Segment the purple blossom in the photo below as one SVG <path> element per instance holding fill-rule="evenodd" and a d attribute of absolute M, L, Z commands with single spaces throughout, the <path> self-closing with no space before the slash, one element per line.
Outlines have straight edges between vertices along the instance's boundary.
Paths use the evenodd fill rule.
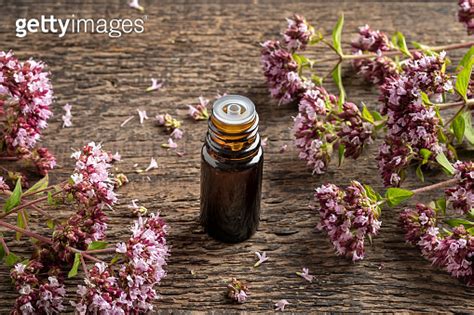
<path fill-rule="evenodd" d="M 67 127 L 71 127 L 72 125 L 71 118 L 72 120 L 72 115 L 71 111 L 72 107 L 70 104 L 67 104 L 63 106 L 65 113 L 62 117 L 63 123 L 63 128 Z"/>
<path fill-rule="evenodd" d="M 172 117 L 171 115 L 167 114 L 158 114 L 160 115 L 156 115 L 156 120 L 159 126 L 163 126 L 168 133 L 170 134 L 176 129 L 181 127 L 181 121 L 178 120 Z"/>
<path fill-rule="evenodd" d="M 416 209 L 405 209 L 400 216 L 401 225 L 406 234 L 406 241 L 419 247 L 423 256 L 427 259 L 431 261 L 434 265 L 447 271 L 454 277 L 466 282 L 470 286 L 474 285 L 474 273 L 472 261 L 474 254 L 474 236 L 467 232 L 462 224 L 458 226 L 451 231 L 444 229 L 439 229 L 435 210 L 422 204 L 417 204 Z"/>
<path fill-rule="evenodd" d="M 287 30 L 283 33 L 285 43 L 287 47 L 290 51 L 294 51 L 299 49 L 304 50 L 311 38 L 314 34 L 314 30 L 312 26 L 308 24 L 304 17 L 296 14 L 291 18 L 287 18 L 288 26 Z"/>
<path fill-rule="evenodd" d="M 308 268 L 304 268 L 303 267 L 302 272 L 297 272 L 297 275 L 301 277 L 307 281 L 309 282 L 313 282 L 312 281 L 314 277 L 314 276 L 309 274 L 309 270 Z"/>
<path fill-rule="evenodd" d="M 390 58 L 382 56 L 382 52 L 391 50 L 392 46 L 386 34 L 377 30 L 373 30 L 367 25 L 366 25 L 359 28 L 359 36 L 353 40 L 351 44 L 352 48 L 352 53 L 355 55 L 360 55 L 368 53 L 374 53 L 378 56 L 370 58 L 357 59 L 353 60 L 353 66 L 360 75 L 366 80 L 375 84 L 382 84 L 386 77 L 392 76 L 397 73 L 397 68 L 395 62 Z"/>
<path fill-rule="evenodd" d="M 96 263 L 89 272 L 89 279 L 85 280 L 85 285 L 78 285 L 78 291 L 79 299 L 72 303 L 79 314 L 98 313 L 124 314 L 139 313 L 146 313 L 153 310 L 152 302 L 159 297 L 154 288 L 166 274 L 164 268 L 169 252 L 166 242 L 167 226 L 163 220 L 157 215 L 152 214 L 149 218 L 138 218 L 131 229 L 132 235 L 126 243 L 118 243 L 116 252 L 123 255 L 124 262 L 115 267 L 116 273 L 104 263 Z"/>
<path fill-rule="evenodd" d="M 111 206 L 118 200 L 114 191 L 114 183 L 113 179 L 109 173 L 111 159 L 109 153 L 102 150 L 101 145 L 91 142 L 79 151 L 75 152 L 70 156 L 76 160 L 76 164 L 74 172 L 71 176 L 71 181 L 65 186 L 65 191 L 72 194 L 76 201 L 89 208 L 90 207 L 98 206 L 100 209 L 104 206 Z"/>
<path fill-rule="evenodd" d="M 258 253 L 260 252 L 255 252 L 256 257 L 257 255 L 258 260 L 254 265 L 254 267 L 257 267 L 261 265 L 261 264 L 265 262 L 269 259 L 266 254 L 266 252 Z"/>
<path fill-rule="evenodd" d="M 55 276 L 50 276 L 43 280 L 39 279 L 39 275 L 40 271 L 44 271 L 43 266 L 38 260 L 32 260 L 25 265 L 22 263 L 16 264 L 11 272 L 11 276 L 20 295 L 16 300 L 14 307 L 11 313 L 16 315 L 33 314 L 60 314 L 65 308 L 62 303 L 66 293 L 64 286 Z"/>
<path fill-rule="evenodd" d="M 286 299 L 282 299 L 282 300 L 277 301 L 274 306 L 275 306 L 275 311 L 282 311 L 282 312 L 284 311 L 286 306 L 290 304 Z"/>
<path fill-rule="evenodd" d="M 316 87 L 305 92 L 299 103 L 299 113 L 294 119 L 293 133 L 295 137 L 295 145 L 300 151 L 299 155 L 300 159 L 306 160 L 309 167 L 313 169 L 313 173 L 320 174 L 324 173 L 330 160 L 330 152 L 328 144 L 332 139 L 328 139 L 327 124 L 325 118 L 331 110 L 337 100 L 333 95 L 329 95 L 324 88 Z"/>
<path fill-rule="evenodd" d="M 354 261 L 363 259 L 365 253 L 364 246 L 365 236 L 371 237 L 376 235 L 380 227 L 381 223 L 378 219 L 380 215 L 380 209 L 377 203 L 368 197 L 365 189 L 358 181 L 352 181 L 350 185 L 344 191 L 335 185 L 331 184 L 324 185 L 316 189 L 315 199 L 319 204 L 320 223 L 318 225 L 318 229 L 323 230 L 327 233 L 338 255 L 349 257 Z"/>
<path fill-rule="evenodd" d="M 324 173 L 330 160 L 333 147 L 339 144 L 344 145 L 345 149 L 344 157 L 348 157 L 357 158 L 362 151 L 364 144 L 368 143 L 372 141 L 372 124 L 363 121 L 359 110 L 355 104 L 351 103 L 347 103 L 343 104 L 342 111 L 339 112 L 336 97 L 327 93 L 324 88 L 315 87 L 306 91 L 301 98 L 299 105 L 299 113 L 294 119 L 293 131 L 295 138 L 295 145 L 300 151 L 299 155 L 300 159 L 306 160 L 309 167 L 313 168 L 313 173 L 320 174 Z"/>
<path fill-rule="evenodd" d="M 458 180 L 458 182 L 455 186 L 445 190 L 446 198 L 449 203 L 453 206 L 454 210 L 461 214 L 465 214 L 474 209 L 474 162 L 470 161 L 458 161 L 454 164 L 455 172 L 455 176 Z"/>
<path fill-rule="evenodd" d="M 408 243 L 415 245 L 420 241 L 421 237 L 427 233 L 428 229 L 435 227 L 437 223 L 436 218 L 436 214 L 435 210 L 421 203 L 418 203 L 415 209 L 410 209 L 408 208 L 401 212 L 400 217 L 400 226 L 404 229 L 405 233 L 405 238 Z"/>
<path fill-rule="evenodd" d="M 270 40 L 262 43 L 261 57 L 261 61 L 263 69 L 272 97 L 279 100 L 279 104 L 285 104 L 290 102 L 299 98 L 304 91 L 304 84 L 297 72 L 298 66 L 290 52 L 283 48 L 281 46 L 279 41 Z"/>
<path fill-rule="evenodd" d="M 466 26 L 468 34 L 470 35 L 474 34 L 474 1 L 472 0 L 459 0 L 458 3 L 459 7 L 458 16 L 459 22 L 463 23 Z"/>
<path fill-rule="evenodd" d="M 227 292 L 227 296 L 232 300 L 238 303 L 244 303 L 248 297 L 248 288 L 243 282 L 238 280 L 235 278 L 233 278 L 227 287 L 228 291 Z"/>
<path fill-rule="evenodd" d="M 344 157 L 351 157 L 355 159 L 359 157 L 363 150 L 364 144 L 372 142 L 373 124 L 363 121 L 361 114 L 358 108 L 354 103 L 347 102 L 343 104 L 343 110 L 337 115 L 341 120 L 340 124 L 337 128 L 337 136 L 339 137 L 340 143 L 344 145 L 345 149 Z"/>
<path fill-rule="evenodd" d="M 21 62 L 16 59 L 11 52 L 0 52 L 0 73 L 2 73 L 2 79 L 0 83 L 0 89 L 1 93 L 0 104 L 7 123 L 3 132 L 9 150 L 14 151 L 21 149 L 32 149 L 40 138 L 41 130 L 47 127 L 47 121 L 52 115 L 50 108 L 53 97 L 52 87 L 49 78 L 49 73 L 44 71 L 45 64 L 41 62 L 37 62 L 32 59 L 25 62 Z"/>
<path fill-rule="evenodd" d="M 209 113 L 207 108 L 209 103 L 209 100 L 201 96 L 199 98 L 199 104 L 195 105 L 188 105 L 188 110 L 189 108 L 188 114 L 191 118 L 197 121 L 200 120 L 207 120 L 209 117 Z"/>
<path fill-rule="evenodd" d="M 387 115 L 386 125 L 388 129 L 385 140 L 379 150 L 378 162 L 385 186 L 396 186 L 400 184 L 402 172 L 413 158 L 424 159 L 420 154 L 420 150 L 425 149 L 432 153 L 430 158 L 434 159 L 443 149 L 438 140 L 438 133 L 441 127 L 441 123 L 433 108 L 422 103 L 421 92 L 436 97 L 453 88 L 449 77 L 444 73 L 443 66 L 445 61 L 443 52 L 438 56 L 426 56 L 415 52 L 413 59 L 409 60 L 403 68 L 404 72 L 397 76 L 388 77 L 380 88 L 382 105 L 381 113 Z"/>

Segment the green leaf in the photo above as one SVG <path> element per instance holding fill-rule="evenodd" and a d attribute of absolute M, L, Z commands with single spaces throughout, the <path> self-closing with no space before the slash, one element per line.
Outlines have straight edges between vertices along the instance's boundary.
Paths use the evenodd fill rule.
<path fill-rule="evenodd" d="M 462 58 L 456 68 L 457 72 L 458 71 L 468 66 L 470 61 L 474 55 L 474 46 L 471 46 L 471 47 Z"/>
<path fill-rule="evenodd" d="M 363 102 L 362 114 L 362 118 L 371 123 L 374 124 L 375 120 L 373 116 L 367 108 L 365 104 Z"/>
<path fill-rule="evenodd" d="M 339 109 L 342 110 L 342 105 L 345 101 L 345 90 L 342 81 L 342 67 L 341 63 L 339 63 L 332 73 L 332 77 L 339 90 L 339 96 L 338 101 Z"/>
<path fill-rule="evenodd" d="M 409 57 L 413 57 L 412 56 L 408 49 L 404 35 L 400 32 L 396 32 L 393 36 L 392 39 L 392 43 L 405 55 Z"/>
<path fill-rule="evenodd" d="M 429 158 L 432 154 L 432 152 L 430 150 L 423 148 L 419 151 L 420 153 L 423 158 L 422 163 L 420 164 L 424 165 L 428 162 Z"/>
<path fill-rule="evenodd" d="M 446 213 L 446 209 L 447 205 L 446 200 L 443 196 L 443 198 L 437 199 L 435 202 L 436 208 L 441 211 L 444 216 Z"/>
<path fill-rule="evenodd" d="M 7 212 L 19 205 L 21 201 L 22 190 L 21 183 L 21 178 L 18 178 L 14 189 L 12 193 L 8 199 L 6 201 L 4 207 L 4 211 Z"/>
<path fill-rule="evenodd" d="M 20 262 L 20 258 L 16 255 L 14 253 L 10 252 L 5 258 L 5 263 L 7 266 L 11 266 L 15 265 L 19 260 Z"/>
<path fill-rule="evenodd" d="M 116 263 L 122 256 L 122 254 L 115 254 L 113 258 L 111 259 L 110 263 L 111 265 Z"/>
<path fill-rule="evenodd" d="M 311 78 L 312 82 L 317 85 L 320 86 L 322 86 L 324 78 L 322 77 L 317 76 L 319 75 L 313 74 L 312 73 Z"/>
<path fill-rule="evenodd" d="M 55 205 L 55 201 L 54 200 L 51 192 L 48 192 L 48 198 L 47 196 L 48 205 Z"/>
<path fill-rule="evenodd" d="M 55 224 L 54 220 L 50 219 L 48 219 L 46 223 L 47 223 L 47 227 L 50 229 L 54 229 L 56 224 Z"/>
<path fill-rule="evenodd" d="M 81 254 L 79 253 L 75 253 L 74 261 L 72 267 L 69 272 L 68 274 L 68 278 L 71 278 L 76 276 L 78 272 L 78 270 L 81 260 Z"/>
<path fill-rule="evenodd" d="M 20 210 L 17 214 L 17 226 L 23 229 L 24 229 L 27 227 L 28 223 L 28 215 L 26 211 L 22 210 Z M 18 232 L 16 232 L 16 240 L 20 240 L 22 233 Z"/>
<path fill-rule="evenodd" d="M 423 104 L 430 105 L 432 105 L 433 104 L 429 98 L 429 96 L 425 93 L 421 91 L 420 94 L 421 92 L 421 96 Z"/>
<path fill-rule="evenodd" d="M 412 191 L 404 189 L 398 188 L 393 187 L 386 190 L 385 198 L 387 199 L 388 205 L 392 207 L 397 205 L 406 200 L 412 197 L 414 193 Z"/>
<path fill-rule="evenodd" d="M 466 101 L 467 101 L 467 93 L 471 76 L 472 69 L 474 62 L 474 58 L 472 55 L 468 62 L 464 65 L 462 70 L 458 73 L 456 80 L 455 87 L 456 92 Z"/>
<path fill-rule="evenodd" d="M 338 54 L 341 56 L 343 55 L 341 42 L 343 25 L 344 23 L 344 17 L 343 13 L 341 13 L 335 27 L 334 28 L 332 33 L 333 45 Z"/>
<path fill-rule="evenodd" d="M 376 121 L 380 121 L 384 120 L 383 116 L 377 111 L 372 111 L 371 113 L 375 120 Z"/>
<path fill-rule="evenodd" d="M 1 244 L 0 247 L 0 261 L 1 261 L 5 258 L 6 254 L 5 249 Z"/>
<path fill-rule="evenodd" d="M 465 123 L 465 129 L 464 136 L 468 142 L 472 145 L 474 145 L 474 129 L 472 125 L 472 116 L 471 111 L 465 111 L 463 114 L 464 119 Z"/>
<path fill-rule="evenodd" d="M 457 115 L 457 117 L 452 121 L 451 126 L 452 129 L 458 143 L 461 144 L 463 140 L 465 131 L 465 124 L 464 115 Z"/>
<path fill-rule="evenodd" d="M 108 243 L 104 241 L 93 241 L 88 245 L 87 250 L 94 250 L 103 249 L 107 247 Z"/>
<path fill-rule="evenodd" d="M 345 148 L 346 147 L 342 144 L 339 144 L 338 150 L 339 166 L 341 166 L 344 160 Z"/>
<path fill-rule="evenodd" d="M 453 175 L 455 170 L 454 168 L 445 155 L 444 152 L 442 152 L 437 154 L 436 158 L 435 158 L 439 165 L 441 165 L 446 172 L 451 175 Z"/>
<path fill-rule="evenodd" d="M 419 178 L 421 182 L 424 182 L 424 176 L 423 172 L 421 168 L 421 163 L 416 169 L 416 174 L 418 178 Z"/>
<path fill-rule="evenodd" d="M 466 228 L 474 227 L 474 222 L 459 218 L 451 218 L 453 219 L 448 219 L 444 221 L 447 224 L 452 227 L 454 227 L 462 225 Z"/>
<path fill-rule="evenodd" d="M 366 192 L 368 198 L 375 202 L 379 201 L 381 199 L 380 195 L 376 192 L 375 191 L 370 185 L 364 185 L 364 188 Z"/>
<path fill-rule="evenodd" d="M 49 176 L 47 175 L 41 179 L 28 189 L 25 193 L 26 194 L 31 193 L 47 188 L 49 184 Z"/>

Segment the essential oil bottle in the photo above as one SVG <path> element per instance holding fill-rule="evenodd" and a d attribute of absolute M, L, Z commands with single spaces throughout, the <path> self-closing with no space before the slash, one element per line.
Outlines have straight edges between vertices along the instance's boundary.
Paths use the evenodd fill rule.
<path fill-rule="evenodd" d="M 209 121 L 209 127 L 201 153 L 202 160 L 201 167 L 201 206 L 200 221 L 209 235 L 218 240 L 229 243 L 234 243 L 244 241 L 253 235 L 258 227 L 260 215 L 261 189 L 263 162 L 263 152 L 258 131 L 259 118 L 256 112 L 255 106 L 251 100 L 245 97 L 237 95 L 227 95 L 215 101 Z"/>

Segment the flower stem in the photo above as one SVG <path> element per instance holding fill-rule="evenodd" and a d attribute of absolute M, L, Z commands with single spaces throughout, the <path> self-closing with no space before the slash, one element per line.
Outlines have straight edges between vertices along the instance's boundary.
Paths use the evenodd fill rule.
<path fill-rule="evenodd" d="M 372 58 L 376 57 L 391 56 L 403 55 L 402 51 L 395 50 L 391 51 L 384 52 L 378 55 L 373 53 L 369 53 L 358 55 L 347 55 L 343 54 L 340 58 L 344 60 L 352 60 Z M 464 48 L 474 46 L 474 41 L 469 41 L 469 42 L 446 45 L 429 47 L 430 50 L 435 51 L 451 50 Z M 423 50 L 417 49 L 413 49 L 409 50 L 410 53 L 419 52 L 423 52 Z"/>
<path fill-rule="evenodd" d="M 8 223 L 4 221 L 0 220 L 0 226 L 2 226 L 10 230 L 21 233 L 25 235 L 38 240 L 44 243 L 52 245 L 53 241 L 49 238 L 45 237 L 30 230 L 27 230 L 14 225 Z M 103 262 L 103 261 L 89 254 L 84 251 L 74 248 L 75 247 L 66 246 L 67 249 L 75 253 L 79 253 L 86 258 L 96 262 Z"/>
<path fill-rule="evenodd" d="M 95 253 L 93 254 L 102 253 L 106 253 L 115 252 L 116 250 L 116 248 L 114 247 L 110 247 L 108 248 L 93 250 L 86 250 L 87 253 L 92 253 L 90 254 Z"/>
<path fill-rule="evenodd" d="M 0 156 L 0 160 L 3 161 L 18 161 L 19 159 L 18 157 L 10 156 Z"/>
<path fill-rule="evenodd" d="M 48 199 L 48 196 L 44 196 L 44 197 L 39 198 L 26 203 L 20 205 L 12 209 L 8 212 L 4 213 L 0 215 L 0 219 L 2 219 L 9 215 L 9 214 L 14 213 L 25 208 L 32 206 L 40 202 L 45 201 Z M 63 192 L 62 191 L 58 191 L 54 193 L 51 195 L 53 196 Z"/>
<path fill-rule="evenodd" d="M 10 253 L 10 251 L 3 237 L 0 237 L 0 243 L 3 248 L 6 255 L 9 255 Z"/>
<path fill-rule="evenodd" d="M 443 187 L 451 185 L 457 183 L 459 180 L 457 178 L 454 178 L 444 181 L 431 185 L 412 190 L 413 194 L 417 194 L 426 192 L 437 189 Z"/>

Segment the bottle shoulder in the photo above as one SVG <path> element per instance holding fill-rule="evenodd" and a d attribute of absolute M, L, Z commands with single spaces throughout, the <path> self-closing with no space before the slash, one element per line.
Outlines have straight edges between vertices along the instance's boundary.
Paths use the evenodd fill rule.
<path fill-rule="evenodd" d="M 263 162 L 264 156 L 263 150 L 261 145 L 254 156 L 249 159 L 241 160 L 221 160 L 217 159 L 209 153 L 209 149 L 207 147 L 205 143 L 201 150 L 201 155 L 202 161 L 210 165 L 211 167 L 223 169 L 240 169 L 238 170 L 250 168 L 258 164 Z"/>

